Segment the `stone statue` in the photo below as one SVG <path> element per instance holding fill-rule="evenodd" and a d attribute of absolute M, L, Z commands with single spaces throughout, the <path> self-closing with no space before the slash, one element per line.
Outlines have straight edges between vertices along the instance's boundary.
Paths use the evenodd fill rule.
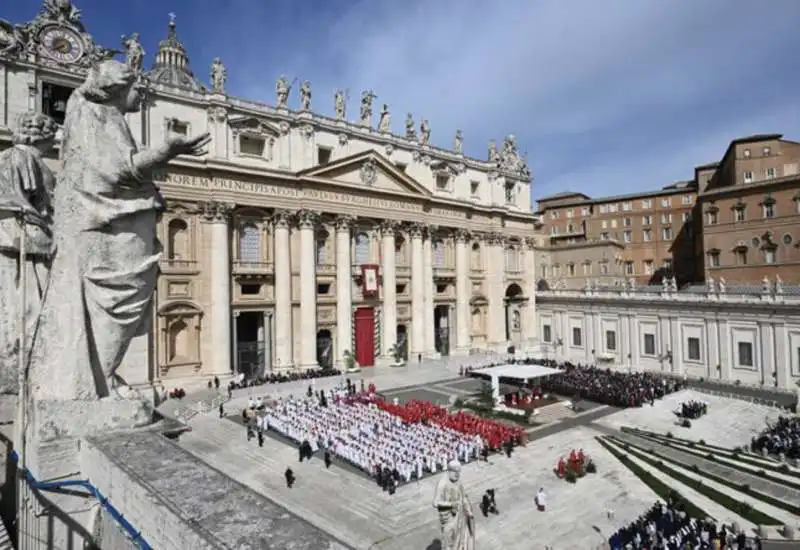
<path fill-rule="evenodd" d="M 122 35 L 121 39 L 125 54 L 128 67 L 133 71 L 139 73 L 142 69 L 145 53 L 144 49 L 140 42 L 140 38 L 139 33 L 134 33 L 129 36 Z"/>
<path fill-rule="evenodd" d="M 372 90 L 367 90 L 362 92 L 360 113 L 360 123 L 365 126 L 371 126 L 371 120 L 373 112 L 372 109 L 373 100 L 377 97 Z"/>
<path fill-rule="evenodd" d="M 710 275 L 706 283 L 706 287 L 707 293 L 711 294 L 715 292 L 715 281 L 712 276 L 711 278 Z"/>
<path fill-rule="evenodd" d="M 346 116 L 346 92 L 340 89 L 335 92 L 334 99 L 334 104 L 335 116 L 337 120 L 344 120 Z"/>
<path fill-rule="evenodd" d="M 304 80 L 301 85 L 300 89 L 301 109 L 308 112 L 311 108 L 311 104 L 312 94 L 311 84 L 308 80 Z"/>
<path fill-rule="evenodd" d="M 669 280 L 669 288 L 671 292 L 676 292 L 678 291 L 677 286 L 677 281 L 675 276 L 672 276 Z"/>
<path fill-rule="evenodd" d="M 93 400 L 109 396 L 125 399 L 134 393 L 115 374 L 134 337 L 149 333 L 160 252 L 157 241 L 156 216 L 164 207 L 163 199 L 150 177 L 153 171 L 179 155 L 201 155 L 210 139 L 208 134 L 191 137 L 169 133 L 164 142 L 151 149 L 139 150 L 125 119 L 126 113 L 139 111 L 141 100 L 136 74 L 122 62 L 108 60 L 93 66 L 83 84 L 73 92 L 67 104 L 60 155 L 61 167 L 54 195 L 55 212 L 53 228 L 55 250 L 50 277 L 32 347 L 30 367 L 32 395 L 41 400 Z"/>
<path fill-rule="evenodd" d="M 458 129 L 454 137 L 453 145 L 453 149 L 455 153 L 459 154 L 463 154 L 463 135 L 462 130 Z"/>
<path fill-rule="evenodd" d="M 210 71 L 210 78 L 212 86 L 212 90 L 216 93 L 225 94 L 225 87 L 227 79 L 227 70 L 219 57 L 218 57 L 213 60 Z"/>
<path fill-rule="evenodd" d="M 24 302 L 25 314 L 25 333 L 30 337 L 34 332 L 43 294 L 47 284 L 52 252 L 52 195 L 54 188 L 54 176 L 41 157 L 53 147 L 58 126 L 56 122 L 46 115 L 30 112 L 19 115 L 13 137 L 13 146 L 0 153 L 0 261 L 0 303 L 3 312 L 0 318 L 0 394 L 18 392 L 18 374 L 21 295 L 19 289 L 21 234 L 24 225 L 26 256 L 24 260 L 26 279 Z M 27 345 L 24 354 L 31 349 Z"/>
<path fill-rule="evenodd" d="M 669 292 L 669 278 L 665 276 L 663 277 L 662 278 L 662 292 L 665 293 Z"/>
<path fill-rule="evenodd" d="M 387 104 L 383 104 L 382 108 L 380 113 L 379 124 L 378 128 L 381 133 L 391 133 L 391 115 Z"/>
<path fill-rule="evenodd" d="M 724 278 L 720 278 L 718 284 L 719 293 L 723 295 L 726 291 L 726 281 Z"/>
<path fill-rule="evenodd" d="M 775 294 L 778 295 L 782 295 L 783 293 L 783 286 L 781 277 L 778 275 L 776 275 L 775 284 Z"/>
<path fill-rule="evenodd" d="M 414 121 L 412 113 L 407 113 L 405 124 L 405 137 L 410 140 L 416 140 L 417 138 L 416 130 Z"/>
<path fill-rule="evenodd" d="M 287 108 L 289 95 L 291 90 L 291 85 L 286 76 L 282 75 L 276 82 L 276 98 L 277 108 Z"/>
<path fill-rule="evenodd" d="M 475 526 L 472 508 L 462 484 L 460 483 L 461 465 L 457 460 L 449 462 L 447 477 L 442 478 L 437 485 L 433 502 L 433 506 L 438 512 L 441 529 L 441 550 L 475 550 Z"/>
<path fill-rule="evenodd" d="M 490 140 L 488 148 L 488 161 L 491 162 L 496 163 L 500 161 L 500 155 L 498 151 L 497 145 L 495 140 Z"/>
<path fill-rule="evenodd" d="M 429 144 L 430 140 L 431 131 L 430 126 L 428 120 L 423 119 L 420 124 L 420 144 L 425 145 Z"/>
<path fill-rule="evenodd" d="M 767 276 L 763 276 L 765 277 L 762 280 L 762 293 L 765 294 L 769 294 L 771 291 L 771 284 Z"/>

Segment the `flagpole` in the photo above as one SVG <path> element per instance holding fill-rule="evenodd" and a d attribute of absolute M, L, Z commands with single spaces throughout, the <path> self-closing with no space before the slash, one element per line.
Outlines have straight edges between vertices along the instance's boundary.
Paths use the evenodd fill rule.
<path fill-rule="evenodd" d="M 26 453 L 25 436 L 27 391 L 26 314 L 27 302 L 26 298 L 27 276 L 27 239 L 25 221 L 25 214 L 24 210 L 19 213 L 20 226 L 19 247 L 18 299 L 19 303 L 18 320 L 18 397 L 14 445 L 17 455 L 17 535 L 19 547 L 25 547 L 19 543 L 24 535 L 26 489 L 25 491 Z"/>

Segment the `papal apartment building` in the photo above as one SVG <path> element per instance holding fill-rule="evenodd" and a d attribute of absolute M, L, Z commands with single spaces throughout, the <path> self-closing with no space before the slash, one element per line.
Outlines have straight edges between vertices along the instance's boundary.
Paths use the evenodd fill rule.
<path fill-rule="evenodd" d="M 659 283 L 666 277 L 675 277 L 677 284 L 721 279 L 734 283 L 762 284 L 764 278 L 796 284 L 800 283 L 800 143 L 786 140 L 778 134 L 742 137 L 732 141 L 720 161 L 695 168 L 693 180 L 671 184 L 658 190 L 618 196 L 591 198 L 581 193 L 565 192 L 539 199 L 538 212 L 542 217 L 545 244 L 538 254 L 537 267 L 542 286 L 572 288 L 594 285 L 620 285 L 632 279 L 637 285 Z"/>
<path fill-rule="evenodd" d="M 212 139 L 207 157 L 179 158 L 155 178 L 169 204 L 158 225 L 164 249 L 152 335 L 129 354 L 139 359 L 122 370 L 130 383 L 233 372 L 258 373 L 270 368 L 283 371 L 341 364 L 347 351 L 364 367 L 392 359 L 396 351 L 412 359 L 521 345 L 535 338 L 535 216 L 530 210 L 532 176 L 513 136 L 490 145 L 487 159 L 470 158 L 463 153 L 465 136 L 457 131 L 449 149 L 432 145 L 430 122 L 415 123 L 410 113 L 400 133 L 393 128 L 388 104 L 373 116 L 373 92 L 364 91 L 352 117 L 343 93 L 311 99 L 311 84 L 303 81 L 297 90 L 284 78 L 278 79 L 274 105 L 234 97 L 225 91 L 227 71 L 222 60 L 215 60 L 206 83 L 194 73 L 174 18 L 143 76 L 148 96 L 140 112 L 129 115 L 131 129 L 142 148 L 160 142 L 168 131 L 194 135 L 210 132 Z M 94 43 L 74 4 L 47 2 L 31 21 L 18 27 L 0 21 L 0 145 L 9 146 L 16 115 L 29 109 L 63 119 L 67 98 L 83 80 L 92 54 L 104 48 Z M 144 52 L 135 34 L 124 40 L 129 64 L 141 62 Z M 334 115 L 319 114 L 318 105 Z"/>

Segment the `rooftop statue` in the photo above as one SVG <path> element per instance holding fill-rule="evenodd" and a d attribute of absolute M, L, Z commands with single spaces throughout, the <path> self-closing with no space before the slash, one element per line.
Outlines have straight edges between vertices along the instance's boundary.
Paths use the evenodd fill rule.
<path fill-rule="evenodd" d="M 139 33 L 133 33 L 130 37 L 123 35 L 121 38 L 124 49 L 127 64 L 130 69 L 135 72 L 139 73 L 142 69 L 145 53 L 144 49 L 140 42 Z"/>
<path fill-rule="evenodd" d="M 373 100 L 378 96 L 371 90 L 362 91 L 360 114 L 360 123 L 364 126 L 371 126 L 371 122 L 373 111 Z"/>
<path fill-rule="evenodd" d="M 287 108 L 288 102 L 288 98 L 291 90 L 292 84 L 290 84 L 286 76 L 281 76 L 276 83 L 276 103 L 278 108 Z"/>
<path fill-rule="evenodd" d="M 225 93 L 225 87 L 227 80 L 227 69 L 219 57 L 218 57 L 213 60 L 210 70 L 210 78 L 213 92 L 223 94 Z"/>
<path fill-rule="evenodd" d="M 425 145 L 429 144 L 430 140 L 431 133 L 431 129 L 428 120 L 423 119 L 420 124 L 420 138 L 419 140 L 420 144 Z"/>
<path fill-rule="evenodd" d="M 302 82 L 300 89 L 301 109 L 307 111 L 311 110 L 311 104 L 312 94 L 311 83 L 307 80 Z"/>
<path fill-rule="evenodd" d="M 380 132 L 385 133 L 391 133 L 391 116 L 389 108 L 387 104 L 383 104 L 380 114 L 379 123 L 378 128 Z"/>
<path fill-rule="evenodd" d="M 40 308 L 42 296 L 48 280 L 52 251 L 52 195 L 54 188 L 54 176 L 41 157 L 54 146 L 58 126 L 56 122 L 46 115 L 29 112 L 19 116 L 13 136 L 13 146 L 0 153 L 0 204 L 0 303 L 3 313 L 0 317 L 0 393 L 16 393 L 18 389 L 19 340 L 21 316 L 20 306 L 25 308 L 25 334 L 33 335 Z M 24 266 L 26 277 L 24 307 L 20 299 L 20 256 L 23 246 L 25 251 Z M 25 243 L 20 242 L 24 226 Z"/>
<path fill-rule="evenodd" d="M 160 256 L 156 230 L 156 215 L 165 205 L 151 178 L 152 171 L 179 155 L 201 155 L 210 138 L 208 134 L 192 137 L 169 133 L 165 142 L 151 149 L 139 150 L 124 115 L 139 110 L 141 99 L 137 78 L 127 65 L 110 59 L 93 66 L 84 82 L 71 96 L 67 105 L 61 148 L 61 165 L 54 196 L 55 212 L 53 230 L 56 251 L 34 339 L 30 366 L 32 395 L 39 399 L 68 400 L 91 400 L 112 395 L 123 399 L 132 393 L 115 374 L 133 338 L 148 332 Z"/>
<path fill-rule="evenodd" d="M 407 113 L 405 124 L 405 138 L 415 141 L 417 139 L 417 135 L 412 113 Z"/>

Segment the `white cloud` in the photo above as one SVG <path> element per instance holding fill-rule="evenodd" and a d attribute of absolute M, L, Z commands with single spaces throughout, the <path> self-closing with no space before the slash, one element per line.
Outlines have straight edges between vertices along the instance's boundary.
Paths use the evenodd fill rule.
<path fill-rule="evenodd" d="M 397 132 L 407 111 L 431 121 L 434 142 L 447 146 L 457 127 L 465 132 L 467 153 L 483 157 L 487 139 L 515 133 L 523 150 L 530 150 L 533 170 L 549 193 L 558 185 L 581 188 L 586 182 L 567 182 L 547 169 L 571 161 L 579 173 L 617 173 L 619 180 L 592 182 L 592 193 L 664 184 L 689 174 L 693 165 L 675 166 L 666 181 L 643 182 L 637 174 L 628 173 L 630 150 L 607 151 L 602 167 L 581 165 L 598 161 L 577 153 L 593 140 L 599 150 L 610 135 L 617 143 L 630 135 L 665 134 L 662 144 L 653 136 L 640 158 L 650 158 L 665 170 L 673 165 L 662 160 L 664 145 L 682 135 L 680 149 L 705 150 L 705 144 L 720 138 L 714 150 L 721 150 L 734 135 L 721 133 L 749 125 L 726 122 L 731 117 L 754 120 L 766 105 L 787 100 L 799 78 L 791 71 L 798 46 L 796 23 L 800 18 L 800 3 L 795 0 L 771 0 L 769 7 L 744 0 L 667 1 L 604 0 L 504 0 L 492 3 L 476 0 L 375 0 L 348 3 L 345 11 L 327 13 L 325 24 L 295 22 L 297 26 L 288 34 L 274 75 L 264 70 L 264 53 L 256 51 L 238 59 L 233 71 L 248 75 L 241 82 L 247 95 L 271 98 L 275 77 L 282 72 L 300 74 L 314 83 L 316 107 L 329 112 L 333 90 L 339 86 L 351 89 L 350 116 L 357 114 L 360 91 L 370 87 L 378 93 L 377 104 L 389 103 Z M 798 132 L 797 118 L 787 118 L 759 131 Z M 664 177 L 661 169 L 647 171 Z M 715 112 L 714 104 L 728 107 Z"/>

